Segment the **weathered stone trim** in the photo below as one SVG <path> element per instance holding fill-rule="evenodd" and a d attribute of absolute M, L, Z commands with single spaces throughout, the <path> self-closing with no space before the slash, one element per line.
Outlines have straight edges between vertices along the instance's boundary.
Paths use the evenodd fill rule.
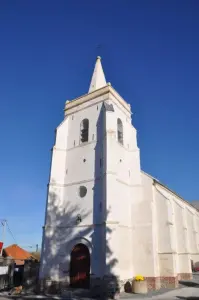
<path fill-rule="evenodd" d="M 97 90 L 92 92 L 93 93 L 85 94 L 77 98 L 73 99 L 69 101 L 68 100 L 65 102 L 65 106 L 64 111 L 70 110 L 76 106 L 78 106 L 89 101 L 90 100 L 94 100 L 95 98 L 99 98 L 101 96 L 105 96 L 103 95 L 107 94 L 109 100 L 109 97 L 110 89 L 108 85 Z"/>
<path fill-rule="evenodd" d="M 177 288 L 178 286 L 178 276 L 174 276 L 176 277 L 160 277 L 160 283 L 162 288 Z"/>
<path fill-rule="evenodd" d="M 121 280 L 117 277 L 112 276 L 94 277 L 90 276 L 90 291 L 92 296 L 102 296 L 102 294 L 119 293 L 124 291 L 128 293 L 132 293 L 132 285 L 134 278 L 127 279 L 125 280 Z M 147 284 L 148 291 L 157 290 L 161 288 L 177 288 L 179 284 L 178 281 L 181 280 L 192 280 L 192 273 L 179 273 L 178 276 L 164 277 L 145 277 Z M 39 285 L 39 291 L 41 292 L 55 294 L 62 294 L 63 290 L 67 290 L 70 286 L 68 281 L 59 282 L 46 279 L 44 280 L 40 280 Z"/>
<path fill-rule="evenodd" d="M 103 104 L 104 101 L 110 100 L 110 96 L 109 93 L 104 93 L 106 94 L 93 98 L 91 98 L 92 102 L 88 101 L 90 102 L 84 102 L 79 105 L 86 104 L 85 106 L 80 107 L 79 106 L 77 111 L 77 108 L 75 106 L 71 108 L 68 109 L 67 114 L 65 112 L 65 118 L 66 116 L 68 117 L 72 115 L 78 111 L 78 112 L 84 110 L 85 108 L 89 108 L 97 105 L 101 103 Z M 70 103 L 72 102 L 70 100 L 67 104 L 68 105 Z M 66 107 L 66 104 L 65 105 Z"/>
<path fill-rule="evenodd" d="M 193 274 L 191 273 L 179 273 L 178 276 L 178 280 L 189 280 L 193 279 Z"/>
<path fill-rule="evenodd" d="M 103 180 L 103 178 L 107 175 L 117 175 L 117 172 L 113 172 L 108 170 L 104 172 L 103 171 L 102 175 L 97 177 L 79 181 L 67 183 L 68 184 L 56 182 L 49 182 L 47 185 L 47 187 L 54 187 L 52 186 L 59 187 L 66 187 L 76 185 L 87 183 L 93 182 L 97 180 Z M 117 178 L 116 177 L 116 181 L 120 182 L 120 183 L 130 187 L 141 187 L 141 185 L 139 184 L 129 184 Z"/>
<path fill-rule="evenodd" d="M 177 288 L 178 286 L 178 276 L 174 277 L 145 277 L 145 279 L 147 282 L 148 291 L 157 290 L 159 290 L 161 287 L 166 288 Z"/>
<path fill-rule="evenodd" d="M 83 224 L 75 225 L 61 226 L 51 225 L 45 224 L 47 225 L 43 226 L 43 229 L 52 228 L 61 229 L 68 228 L 72 228 L 85 227 L 94 228 L 98 226 L 114 225 L 118 225 L 120 227 L 123 227 L 117 224 L 119 224 L 119 222 L 117 221 L 105 221 L 105 222 L 93 224 Z M 130 226 L 129 228 L 131 228 Z"/>
<path fill-rule="evenodd" d="M 144 278 L 148 281 L 147 282 L 148 291 L 157 290 L 159 290 L 161 286 L 160 281 L 160 277 L 146 277 Z"/>
<path fill-rule="evenodd" d="M 130 187 L 141 187 L 141 184 L 130 184 L 119 179 L 117 177 L 116 180 L 117 181 L 120 183 Z"/>
<path fill-rule="evenodd" d="M 66 152 L 66 149 L 62 148 L 64 149 L 60 148 L 57 148 L 56 146 L 53 146 L 51 150 L 52 151 L 57 151 Z"/>
<path fill-rule="evenodd" d="M 125 113 L 127 111 L 129 114 L 130 112 L 130 105 L 118 94 L 114 88 L 108 85 L 106 86 L 101 88 L 88 94 L 83 95 L 70 101 L 65 103 L 65 109 L 64 107 L 65 115 L 67 111 L 70 110 L 76 106 L 82 104 L 99 97 L 105 94 L 108 94 L 108 99 L 113 100 L 111 101 L 117 102 L 114 100 L 117 100 L 120 104 L 122 107 L 122 111 L 123 109 Z"/>

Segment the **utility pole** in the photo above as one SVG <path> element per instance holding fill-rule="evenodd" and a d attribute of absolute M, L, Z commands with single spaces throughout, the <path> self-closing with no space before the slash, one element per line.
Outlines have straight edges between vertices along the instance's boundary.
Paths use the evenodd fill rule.
<path fill-rule="evenodd" d="M 38 244 L 36 244 L 36 252 L 38 252 Z"/>
<path fill-rule="evenodd" d="M 3 245 L 1 251 L 0 256 L 2 256 L 4 243 L 5 243 L 5 239 L 6 227 L 6 220 L 2 219 L 4 220 L 0 220 L 0 221 L 2 225 L 2 241 Z"/>

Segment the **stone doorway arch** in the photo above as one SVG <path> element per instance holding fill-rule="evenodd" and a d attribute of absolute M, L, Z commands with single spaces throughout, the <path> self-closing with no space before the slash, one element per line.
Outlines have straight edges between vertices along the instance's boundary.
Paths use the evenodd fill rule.
<path fill-rule="evenodd" d="M 73 288 L 79 288 L 88 289 L 90 285 L 90 255 L 89 250 L 87 246 L 81 243 L 80 243 L 75 245 L 75 246 L 71 252 L 70 259 L 70 286 Z"/>

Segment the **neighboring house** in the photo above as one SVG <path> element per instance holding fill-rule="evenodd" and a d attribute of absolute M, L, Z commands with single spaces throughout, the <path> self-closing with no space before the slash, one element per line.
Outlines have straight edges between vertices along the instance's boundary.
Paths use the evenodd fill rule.
<path fill-rule="evenodd" d="M 98 57 L 88 93 L 71 101 L 66 101 L 64 121 L 56 128 L 56 135 L 55 144 L 52 150 L 52 160 L 46 210 L 45 225 L 43 229 L 43 238 L 40 269 L 40 280 L 56 288 L 69 285 L 73 287 L 84 288 L 104 286 L 117 280 L 121 290 L 139 273 L 145 277 L 149 289 L 158 289 L 162 287 L 177 287 L 179 279 L 187 280 L 192 278 L 191 261 L 195 266 L 199 261 L 199 210 L 170 189 L 148 174 L 142 171 L 140 165 L 140 151 L 137 145 L 137 132 L 131 122 L 132 114 L 130 106 L 105 79 L 100 59 Z"/>
<path fill-rule="evenodd" d="M 37 252 L 31 252 L 31 255 L 38 261 L 40 261 L 40 258 L 41 254 L 38 250 Z"/>
<path fill-rule="evenodd" d="M 3 249 L 3 256 L 6 257 L 10 257 L 14 259 L 17 266 L 18 265 L 24 265 L 24 261 L 28 259 L 33 260 L 37 260 L 37 258 L 35 257 L 30 253 L 18 246 L 19 245 L 14 244 L 12 245 L 7 247 Z"/>

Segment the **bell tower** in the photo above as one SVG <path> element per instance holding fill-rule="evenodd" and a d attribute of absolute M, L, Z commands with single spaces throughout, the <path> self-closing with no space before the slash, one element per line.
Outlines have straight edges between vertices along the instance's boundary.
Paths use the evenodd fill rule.
<path fill-rule="evenodd" d="M 137 146 L 136 130 L 131 123 L 131 110 L 130 106 L 105 79 L 100 57 L 97 58 L 88 93 L 65 104 L 65 114 L 63 122 L 56 128 L 56 139 L 52 151 L 52 158 L 46 208 L 45 227 L 44 225 L 40 275 L 40 279 L 44 280 L 49 279 L 53 282 L 61 282 L 66 285 L 71 285 L 80 278 L 86 278 L 85 284 L 93 284 L 97 277 L 102 279 L 109 275 L 127 279 L 132 277 L 133 262 L 132 257 L 132 212 L 134 204 L 141 198 L 141 178 L 139 150 Z M 88 253 L 87 262 L 87 268 L 83 270 L 80 263 L 75 273 L 73 266 L 74 249 L 84 249 L 84 253 Z"/>

